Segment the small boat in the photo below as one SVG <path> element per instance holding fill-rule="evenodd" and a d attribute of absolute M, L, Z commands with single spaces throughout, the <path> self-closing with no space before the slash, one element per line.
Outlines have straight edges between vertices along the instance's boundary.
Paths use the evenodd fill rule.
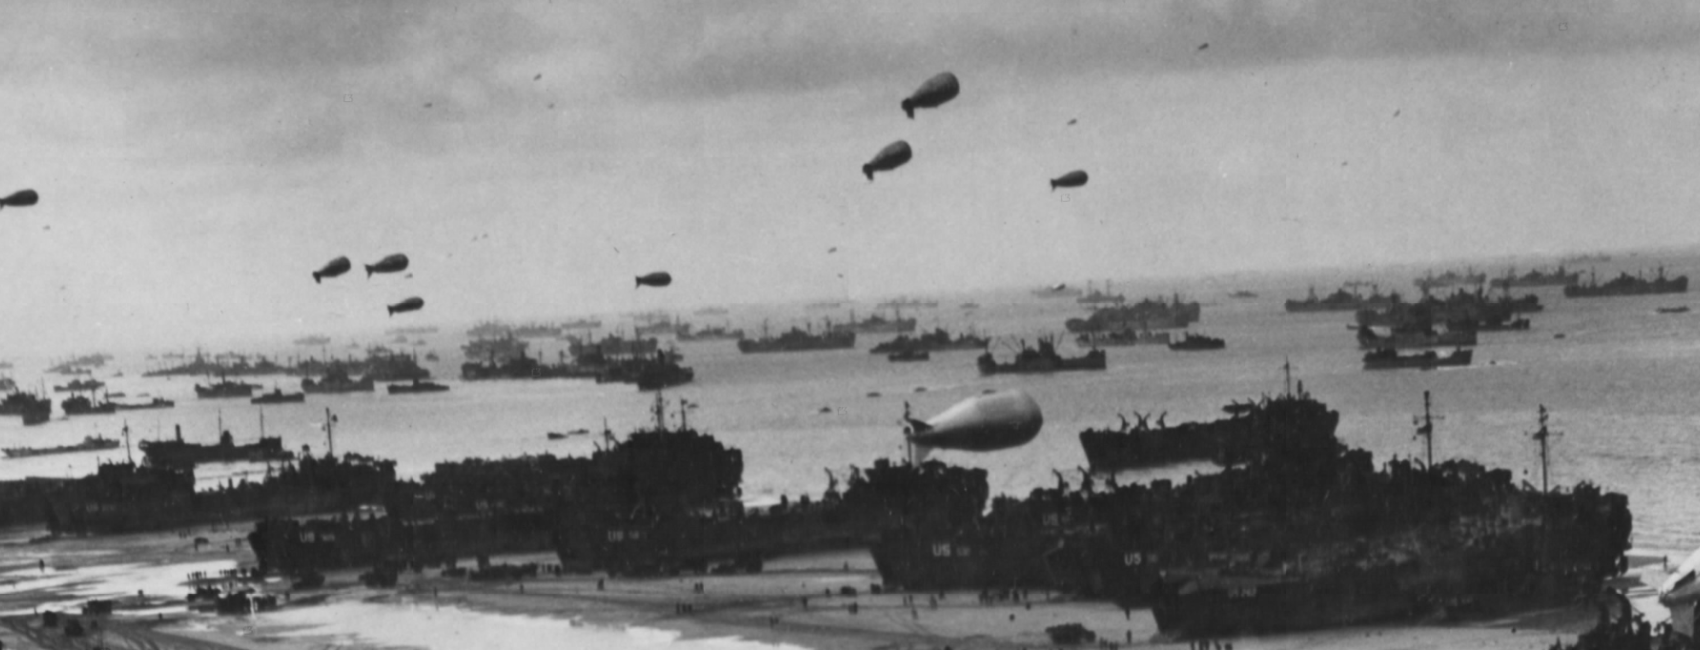
<path fill-rule="evenodd" d="M 1676 314 L 1687 313 L 1690 311 L 1690 307 L 1686 306 L 1678 306 L 1674 307 L 1660 307 L 1656 308 L 1656 312 L 1660 314 Z"/>
<path fill-rule="evenodd" d="M 910 349 L 906 349 L 901 351 L 892 353 L 887 355 L 888 362 L 913 362 L 926 361 L 930 360 L 930 352 L 924 350 Z"/>
<path fill-rule="evenodd" d="M 72 392 L 91 391 L 102 388 L 106 385 L 102 381 L 91 379 L 85 380 L 74 380 L 65 385 L 55 385 L 53 388 L 54 392 Z"/>
<path fill-rule="evenodd" d="M 280 388 L 275 388 L 272 392 L 262 394 L 250 399 L 251 404 L 269 404 L 292 403 L 300 403 L 305 401 L 306 393 L 283 393 Z"/>
<path fill-rule="evenodd" d="M 1257 298 L 1259 294 L 1246 290 L 1236 290 L 1229 294 L 1229 298 L 1240 299 L 1250 299 Z"/>
<path fill-rule="evenodd" d="M 450 390 L 448 386 L 430 382 L 423 382 L 416 379 L 410 384 L 390 384 L 386 387 L 389 394 L 410 394 L 419 393 L 442 392 Z"/>
<path fill-rule="evenodd" d="M 546 435 L 549 440 L 559 440 L 567 438 L 568 436 L 585 435 L 589 435 L 589 430 L 582 428 L 570 430 L 564 433 L 558 432 L 548 432 Z"/>

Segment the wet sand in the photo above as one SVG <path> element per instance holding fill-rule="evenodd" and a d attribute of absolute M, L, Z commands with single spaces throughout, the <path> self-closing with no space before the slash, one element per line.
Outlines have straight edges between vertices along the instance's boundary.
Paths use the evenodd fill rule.
<path fill-rule="evenodd" d="M 396 590 L 370 590 L 358 585 L 356 570 L 329 573 L 325 589 L 291 594 L 284 608 L 296 610 L 349 601 L 388 604 L 427 616 L 433 607 L 565 619 L 599 627 L 635 626 L 680 632 L 685 639 L 738 637 L 752 641 L 818 649 L 1003 649 L 1052 647 L 1043 630 L 1048 626 L 1078 621 L 1108 642 L 1135 647 L 1188 648 L 1187 642 L 1162 639 L 1148 611 L 1123 612 L 1107 602 L 1080 600 L 1034 591 L 1028 603 L 981 604 L 974 592 L 951 592 L 933 606 L 928 594 L 870 593 L 879 576 L 866 552 L 853 551 L 778 559 L 769 563 L 762 574 L 606 580 L 600 591 L 593 576 L 540 577 L 519 582 L 487 583 L 441 577 L 436 570 L 404 574 Z M 1545 648 L 1556 638 L 1570 639 L 1593 623 L 1593 610 L 1581 607 L 1541 612 L 1507 620 L 1368 627 L 1254 638 L 1222 639 L 1241 649 L 1356 648 L 1387 650 L 1454 647 Z M 251 561 L 238 544 L 225 553 L 224 543 L 240 536 L 241 527 L 187 536 L 163 533 L 5 545 L 0 561 L 13 583 L 42 557 L 63 577 L 114 565 L 175 566 L 215 560 Z M 187 585 L 173 591 L 137 597 L 132 591 L 118 599 L 119 615 L 104 623 L 107 646 L 121 648 L 271 648 L 279 650 L 318 647 L 308 638 L 264 634 L 243 619 L 187 613 L 184 601 Z M 40 630 L 40 617 L 23 615 L 0 619 L 0 638 L 7 648 L 89 648 L 88 640 L 74 643 L 55 630 Z M 0 592 L 0 605 L 11 610 L 76 598 L 65 585 L 86 583 L 58 581 L 48 587 Z M 495 561 L 552 563 L 552 554 L 502 557 Z M 193 549 L 192 536 L 208 536 L 213 548 Z M 282 592 L 288 585 L 275 581 L 266 585 L 267 592 Z M 112 586 L 125 585 L 126 575 L 104 578 Z M 843 587 L 855 588 L 857 596 L 839 595 Z"/>

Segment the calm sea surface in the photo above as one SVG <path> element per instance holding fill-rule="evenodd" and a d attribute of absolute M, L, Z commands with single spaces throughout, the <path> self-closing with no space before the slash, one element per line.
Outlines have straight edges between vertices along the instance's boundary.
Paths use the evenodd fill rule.
<path fill-rule="evenodd" d="M 1436 459 L 1460 458 L 1509 469 L 1539 484 L 1538 448 L 1531 439 L 1538 404 L 1549 407 L 1556 431 L 1550 476 L 1558 486 L 1587 480 L 1630 495 L 1637 549 L 1682 557 L 1700 546 L 1700 527 L 1695 526 L 1700 434 L 1700 314 L 1659 315 L 1655 307 L 1689 304 L 1691 295 L 1566 300 L 1558 288 L 1535 289 L 1548 309 L 1534 315 L 1531 332 L 1483 332 L 1473 367 L 1435 371 L 1364 372 L 1347 313 L 1286 314 L 1281 301 L 1303 296 L 1308 283 L 1329 292 L 1349 274 L 1253 277 L 1115 287 L 1132 298 L 1174 291 L 1206 303 L 1198 330 L 1228 340 L 1224 352 L 1178 353 L 1154 346 L 1110 348 L 1108 371 L 983 378 L 974 369 L 975 352 L 935 353 L 931 362 L 894 364 L 866 350 L 889 335 L 861 336 L 854 351 L 740 355 L 731 340 L 680 344 L 698 381 L 666 393 L 698 403 L 690 422 L 745 453 L 744 498 L 758 503 L 825 490 L 827 467 L 843 478 L 849 466 L 902 456 L 899 420 L 906 400 L 923 419 L 985 389 L 1022 388 L 1042 406 L 1046 425 L 1036 441 L 1022 448 L 987 454 L 939 452 L 936 459 L 989 469 L 994 492 L 1018 494 L 1057 481 L 1053 468 L 1074 484 L 1086 462 L 1076 435 L 1083 428 L 1114 425 L 1118 413 L 1167 412 L 1168 423 L 1219 417 L 1224 403 L 1282 391 L 1282 364 L 1290 358 L 1294 379 L 1343 415 L 1339 433 L 1346 443 L 1372 450 L 1379 461 L 1422 453 L 1411 426 L 1425 390 L 1432 391 L 1437 414 Z M 416 477 L 441 460 L 528 454 L 587 455 L 596 436 L 549 442 L 544 432 L 608 426 L 621 435 L 648 421 L 652 396 L 626 386 L 567 380 L 459 383 L 461 327 L 445 327 L 416 350 L 436 350 L 443 361 L 427 365 L 453 390 L 436 395 L 392 396 L 382 393 L 308 397 L 307 404 L 264 406 L 264 430 L 292 447 L 323 452 L 325 408 L 337 414 L 335 449 L 396 459 L 403 474 Z M 133 400 L 145 393 L 177 400 L 177 408 L 65 419 L 26 429 L 16 417 L 0 418 L 0 446 L 68 444 L 96 432 L 114 437 L 127 420 L 134 439 L 168 436 L 179 423 L 188 441 L 214 442 L 219 418 L 241 443 L 260 434 L 261 408 L 239 400 L 198 400 L 192 392 L 198 378 L 142 379 L 149 354 L 166 350 L 112 350 L 119 358 L 96 374 Z M 1062 320 L 1084 313 L 1072 300 L 1040 300 L 1021 290 L 941 297 L 939 307 L 917 311 L 922 327 L 973 328 L 997 336 L 999 358 L 1008 359 L 1015 341 L 1063 331 Z M 0 478 L 80 475 L 124 454 L 120 450 L 0 461 Z M 730 318 L 696 319 L 699 325 L 729 323 L 754 331 L 767 319 L 775 331 L 810 318 L 848 315 L 784 305 L 734 309 Z M 1600 265 L 1601 274 L 1667 265 L 1672 273 L 1692 273 L 1700 259 L 1635 257 Z M 203 485 L 265 473 L 262 465 L 200 467 Z M 1122 481 L 1182 477 L 1214 467 L 1198 464 L 1120 475 Z M 20 358 L 12 375 L 25 385 L 37 385 L 47 359 Z M 281 355 L 313 352 L 275 341 L 256 341 L 245 351 Z M 1382 286 L 1408 292 L 1411 273 L 1383 273 Z M 298 389 L 297 377 L 251 378 L 256 383 Z M 565 343 L 547 339 L 532 344 L 552 361 Z M 1259 292 L 1257 299 L 1230 300 L 1234 288 Z M 65 383 L 70 377 L 48 376 L 45 383 Z"/>

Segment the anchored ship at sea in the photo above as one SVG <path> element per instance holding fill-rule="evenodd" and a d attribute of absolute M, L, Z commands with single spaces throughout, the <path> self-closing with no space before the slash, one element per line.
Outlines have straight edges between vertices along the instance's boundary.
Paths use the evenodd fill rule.
<path fill-rule="evenodd" d="M 1349 283 L 1328 296 L 1319 298 L 1313 285 L 1310 289 L 1307 298 L 1303 300 L 1288 299 L 1285 303 L 1285 310 L 1290 313 L 1327 312 L 1334 311 L 1351 311 L 1380 308 L 1397 301 L 1397 294 L 1385 295 L 1380 293 L 1378 288 L 1372 285 L 1372 292 L 1368 297 L 1355 291 L 1361 283 Z"/>
<path fill-rule="evenodd" d="M 83 441 L 77 444 L 35 448 L 23 447 L 16 447 L 0 449 L 8 458 L 17 458 L 70 453 L 85 451 L 113 449 L 117 448 L 120 444 L 119 440 L 106 438 L 97 435 L 85 437 Z"/>
<path fill-rule="evenodd" d="M 738 343 L 739 351 L 746 354 L 758 353 L 789 352 L 854 348 L 856 332 L 838 330 L 828 325 L 823 331 L 817 334 L 811 329 L 804 330 L 794 327 L 776 337 L 769 336 L 765 322 L 761 339 L 741 339 Z"/>
<path fill-rule="evenodd" d="M 1440 367 L 1458 367 L 1471 365 L 1473 358 L 1473 349 L 1457 348 L 1446 356 L 1441 356 L 1433 350 L 1407 355 L 1402 355 L 1392 348 L 1382 348 L 1367 353 L 1363 358 L 1363 366 L 1365 370 L 1382 370 L 1408 368 L 1421 369 L 1432 369 Z"/>
<path fill-rule="evenodd" d="M 1475 330 L 1454 330 L 1438 331 L 1431 327 L 1419 326 L 1411 326 L 1393 329 L 1386 335 L 1380 335 L 1370 326 L 1357 327 L 1357 339 L 1361 349 L 1369 350 L 1390 349 L 1405 349 L 1431 347 L 1452 347 L 1473 346 L 1477 344 L 1477 335 Z"/>
<path fill-rule="evenodd" d="M 1567 286 L 1580 283 L 1580 271 L 1567 271 L 1565 265 L 1561 263 L 1553 271 L 1544 271 L 1540 269 L 1532 269 L 1520 276 L 1516 274 L 1514 268 L 1508 269 L 1504 277 L 1493 279 L 1491 283 L 1494 288 L 1537 287 L 1554 286 Z"/>
<path fill-rule="evenodd" d="M 1077 303 L 1087 305 L 1122 304 L 1125 300 L 1125 296 L 1118 294 L 1110 294 L 1110 281 L 1106 281 L 1102 290 L 1094 289 L 1088 281 L 1087 293 L 1077 298 Z"/>
<path fill-rule="evenodd" d="M 953 337 L 942 328 L 936 328 L 933 332 L 924 333 L 917 337 L 911 337 L 907 335 L 900 335 L 890 340 L 879 343 L 869 350 L 871 354 L 886 354 L 908 352 L 929 352 L 955 350 L 983 350 L 990 342 L 989 338 L 969 333 L 963 333 Z"/>
<path fill-rule="evenodd" d="M 1107 366 L 1106 353 L 1099 349 L 1092 349 L 1082 356 L 1070 358 L 1061 356 L 1055 349 L 1055 340 L 1050 337 L 1040 337 L 1036 348 L 1028 346 L 1022 341 L 1021 348 L 1009 363 L 998 363 L 990 350 L 986 351 L 977 360 L 977 367 L 982 375 L 1018 373 L 1044 373 L 1080 370 L 1105 370 Z"/>
<path fill-rule="evenodd" d="M 1171 343 L 1171 333 L 1166 331 L 1160 332 L 1155 332 L 1148 330 L 1136 330 L 1132 328 L 1121 329 L 1098 332 L 1088 332 L 1080 334 L 1076 337 L 1076 343 L 1083 347 L 1108 347 L 1142 345 L 1159 345 L 1166 346 Z"/>
<path fill-rule="evenodd" d="M 1071 287 L 1066 284 L 1061 283 L 1032 290 L 1030 294 L 1036 297 L 1049 299 L 1054 298 L 1079 298 L 1083 293 L 1081 289 L 1075 287 Z"/>
<path fill-rule="evenodd" d="M 860 321 L 856 321 L 854 310 L 850 315 L 850 323 L 829 324 L 830 331 L 837 333 L 846 332 L 850 333 L 863 334 L 902 333 L 912 332 L 916 329 L 917 319 L 913 318 L 904 319 L 900 310 L 894 310 L 894 316 L 889 320 L 877 314 L 872 315 Z"/>
<path fill-rule="evenodd" d="M 1664 267 L 1660 266 L 1654 279 L 1646 279 L 1640 276 L 1631 276 L 1625 273 L 1603 284 L 1599 284 L 1595 275 L 1591 271 L 1588 284 L 1573 284 L 1565 287 L 1564 294 L 1567 298 L 1579 298 L 1678 293 L 1686 293 L 1688 285 L 1688 276 L 1666 278 Z"/>
<path fill-rule="evenodd" d="M 1471 268 L 1467 268 L 1462 274 L 1454 270 L 1448 270 L 1437 277 L 1431 270 L 1423 277 L 1415 279 L 1414 283 L 1420 290 L 1425 292 L 1435 289 L 1459 285 L 1476 286 L 1484 284 L 1487 278 L 1485 272 L 1478 272 Z"/>
<path fill-rule="evenodd" d="M 1161 299 L 1144 299 L 1137 303 L 1098 308 L 1087 318 L 1071 318 L 1064 323 L 1068 331 L 1075 334 L 1130 329 L 1142 330 L 1183 328 L 1199 320 L 1202 308 L 1198 302 L 1182 302 L 1177 293 L 1168 302 Z"/>

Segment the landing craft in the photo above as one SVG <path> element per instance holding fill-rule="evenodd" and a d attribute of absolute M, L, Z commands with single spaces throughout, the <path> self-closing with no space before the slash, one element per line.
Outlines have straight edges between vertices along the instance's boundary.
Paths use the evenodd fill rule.
<path fill-rule="evenodd" d="M 657 272 L 635 277 L 636 283 L 635 288 L 639 286 L 665 287 L 670 285 L 672 279 L 669 272 Z"/>
<path fill-rule="evenodd" d="M 364 265 L 369 278 L 375 273 L 393 273 L 402 271 L 408 269 L 409 261 L 405 254 L 397 253 L 385 257 L 375 264 Z"/>
<path fill-rule="evenodd" d="M 871 183 L 875 171 L 891 171 L 910 161 L 912 157 L 912 150 L 906 141 L 899 140 L 885 147 L 868 163 L 862 166 L 862 171 Z"/>
<path fill-rule="evenodd" d="M 312 273 L 315 283 L 320 283 L 321 278 L 335 278 L 345 273 L 351 269 L 351 262 L 346 256 L 336 258 L 327 263 L 324 267 Z"/>
<path fill-rule="evenodd" d="M 412 297 L 387 307 L 388 315 L 392 316 L 397 313 L 416 311 L 423 307 L 424 301 L 420 298 L 416 297 Z"/>
<path fill-rule="evenodd" d="M 960 90 L 958 79 L 951 72 L 943 72 L 925 81 L 912 95 L 901 102 L 901 106 L 909 119 L 913 119 L 915 108 L 935 108 L 956 97 Z"/>
<path fill-rule="evenodd" d="M 913 447 L 912 460 L 921 461 L 930 449 L 955 449 L 969 451 L 994 451 L 1023 445 L 1033 440 L 1040 431 L 1043 421 L 1039 406 L 1029 395 L 1019 390 L 1007 390 L 972 397 L 959 402 L 938 415 L 924 422 L 910 418 L 905 413 L 907 442 Z"/>
<path fill-rule="evenodd" d="M 1087 173 L 1081 170 L 1076 170 L 1067 173 L 1050 181 L 1051 190 L 1053 191 L 1059 187 L 1071 188 L 1083 186 L 1088 182 L 1088 177 Z"/>
<path fill-rule="evenodd" d="M 39 196 L 37 192 L 31 189 L 24 189 L 0 199 L 0 210 L 7 206 L 18 207 L 34 206 L 39 200 Z"/>

